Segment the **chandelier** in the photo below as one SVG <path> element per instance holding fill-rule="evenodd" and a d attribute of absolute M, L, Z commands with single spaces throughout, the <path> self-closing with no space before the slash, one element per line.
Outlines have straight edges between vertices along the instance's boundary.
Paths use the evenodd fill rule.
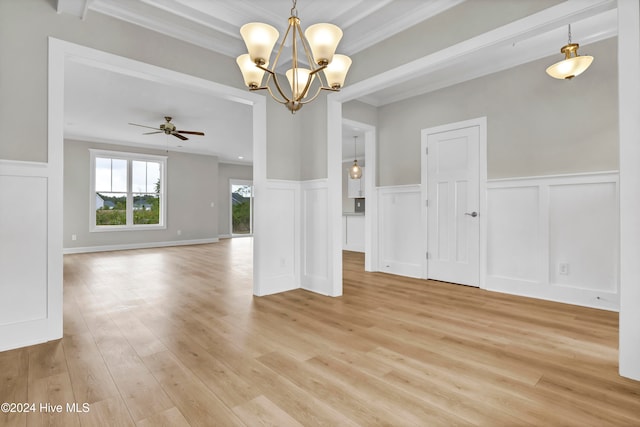
<path fill-rule="evenodd" d="M 568 44 L 561 48 L 561 53 L 565 54 L 565 59 L 550 66 L 546 69 L 547 74 L 557 79 L 566 79 L 568 80 L 584 72 L 591 64 L 593 60 L 593 56 L 579 56 L 578 53 L 579 44 L 571 42 L 571 27 L 569 24 L 568 29 Z"/>
<path fill-rule="evenodd" d="M 343 86 L 351 61 L 350 57 L 334 53 L 343 34 L 341 29 L 333 24 L 321 23 L 310 26 L 303 34 L 297 13 L 296 0 L 293 0 L 293 5 L 288 22 L 288 27 L 270 68 L 269 59 L 280 33 L 273 27 L 263 23 L 249 23 L 242 26 L 240 32 L 249 52 L 236 58 L 246 85 L 251 90 L 267 90 L 272 98 L 285 106 L 294 114 L 304 105 L 314 100 L 322 90 L 337 91 Z M 285 74 L 289 84 L 289 90 L 284 90 L 278 79 L 276 68 L 288 38 L 291 34 L 292 66 Z M 266 81 L 262 83 L 265 73 L 267 73 Z M 275 93 L 271 86 L 275 86 Z"/>

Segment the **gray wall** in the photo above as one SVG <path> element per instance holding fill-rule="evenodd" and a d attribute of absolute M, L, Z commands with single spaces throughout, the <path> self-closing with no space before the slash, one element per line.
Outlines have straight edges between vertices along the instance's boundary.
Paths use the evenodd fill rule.
<path fill-rule="evenodd" d="M 240 165 L 221 163 L 218 166 L 218 201 L 217 205 L 218 209 L 218 230 L 220 236 L 227 236 L 231 235 L 230 211 L 230 199 L 231 195 L 230 188 L 230 179 L 245 180 L 253 180 L 253 167 L 246 165 Z"/>
<path fill-rule="evenodd" d="M 3 130 L 3 141 L 0 145 L 0 159 L 46 162 L 48 157 L 47 148 L 47 104 L 48 40 L 49 36 L 213 81 L 233 87 L 245 88 L 242 78 L 234 59 L 122 21 L 91 11 L 87 15 L 85 21 L 70 15 L 56 13 L 56 0 L 0 0 L 0 51 L 5 59 L 1 60 L 0 86 L 0 126 Z M 267 103 L 267 141 L 268 157 L 267 174 L 269 178 L 299 179 L 299 125 L 290 126 L 291 116 L 284 107 L 270 100 Z"/>
<path fill-rule="evenodd" d="M 64 149 L 64 217 L 63 248 L 69 248 L 179 241 L 218 238 L 218 206 L 212 208 L 210 203 L 218 201 L 218 157 L 171 152 L 167 153 L 161 150 L 135 149 L 122 146 L 66 140 Z M 167 155 L 167 228 L 163 230 L 149 230 L 118 232 L 89 232 L 90 159 L 89 148 L 160 155 Z M 71 240 L 72 233 L 78 237 L 76 241 Z M 179 229 L 182 235 L 177 235 Z"/>
<path fill-rule="evenodd" d="M 537 12 L 562 2 L 563 0 L 469 0 L 410 28 L 356 54 L 352 58 L 353 62 L 346 80 L 345 86 L 404 64 L 442 49 Z M 362 34 L 345 33 L 344 39 L 362 37 Z M 391 7 L 403 7 L 393 1 Z"/>
<path fill-rule="evenodd" d="M 378 108 L 375 107 L 357 100 L 353 100 L 343 104 L 343 118 L 353 120 L 358 122 L 376 126 L 378 119 Z"/>
<path fill-rule="evenodd" d="M 495 178 L 532 176 L 612 170 L 618 170 L 617 42 L 615 38 L 581 47 L 581 54 L 592 54 L 595 58 L 591 67 L 583 74 L 570 81 L 562 81 L 550 78 L 545 72 L 546 67 L 559 59 L 559 54 L 451 87 L 379 108 L 378 121 L 378 170 L 379 186 L 420 183 L 420 159 L 421 129 L 483 116 L 488 118 L 488 177 Z"/>

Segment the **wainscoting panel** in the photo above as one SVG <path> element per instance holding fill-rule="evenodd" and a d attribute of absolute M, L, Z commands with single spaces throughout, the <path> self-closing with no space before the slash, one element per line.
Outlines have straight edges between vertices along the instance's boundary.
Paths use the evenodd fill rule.
<path fill-rule="evenodd" d="M 254 238 L 254 245 L 259 246 L 262 250 L 254 251 L 254 257 L 258 256 L 253 263 L 259 263 L 261 273 L 260 282 L 254 284 L 254 293 L 259 296 L 267 295 L 299 288 L 299 251 L 300 247 L 299 202 L 300 187 L 298 182 L 269 180 L 264 189 L 256 188 L 256 191 L 265 191 L 262 200 L 268 201 L 270 208 L 260 210 L 256 215 L 255 227 L 260 227 Z"/>
<path fill-rule="evenodd" d="M 544 279 L 541 274 L 543 263 L 544 244 L 542 237 L 540 219 L 540 189 L 536 186 L 523 186 L 514 188 L 493 188 L 489 190 L 488 207 L 488 214 L 487 271 L 489 276 L 509 280 L 518 280 L 534 282 L 539 282 Z"/>
<path fill-rule="evenodd" d="M 487 289 L 526 296 L 612 310 L 619 309 L 618 250 L 619 241 L 618 188 L 618 174 L 614 172 L 500 180 L 493 180 L 488 182 Z"/>
<path fill-rule="evenodd" d="M 422 276 L 422 261 L 425 256 L 423 249 L 423 237 L 421 216 L 421 190 L 419 185 L 384 187 L 378 188 L 379 242 L 379 269 L 384 272 L 418 278 Z"/>
<path fill-rule="evenodd" d="M 549 243 L 550 281 L 553 284 L 593 290 L 599 290 L 617 293 L 618 237 L 617 206 L 617 186 L 615 182 L 601 182 L 588 184 L 556 185 L 550 187 Z"/>
<path fill-rule="evenodd" d="M 0 164 L 0 351 L 55 339 L 62 335 L 62 319 L 60 314 L 62 290 L 62 277 L 56 273 L 62 272 L 51 260 L 58 261 L 57 255 L 61 255 L 62 242 L 50 242 L 55 235 L 52 231 L 54 225 L 59 228 L 62 224 L 51 224 L 50 210 L 52 203 L 50 169 L 46 163 L 14 162 L 2 160 Z"/>
<path fill-rule="evenodd" d="M 302 220 L 301 287 L 305 289 L 325 295 L 329 295 L 331 291 L 329 260 L 328 203 L 328 190 L 327 179 L 301 182 L 302 204 Z"/>

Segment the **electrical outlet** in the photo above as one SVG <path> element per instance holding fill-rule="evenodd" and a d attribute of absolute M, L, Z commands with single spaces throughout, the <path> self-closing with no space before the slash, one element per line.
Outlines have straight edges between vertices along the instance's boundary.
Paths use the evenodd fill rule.
<path fill-rule="evenodd" d="M 569 264 L 567 263 L 560 263 L 559 266 L 558 271 L 560 275 L 569 275 Z"/>
<path fill-rule="evenodd" d="M 177 230 L 177 234 L 179 237 L 182 233 L 182 231 L 181 230 Z"/>
<path fill-rule="evenodd" d="M 77 239 L 77 235 L 76 234 L 72 234 L 71 236 L 71 240 L 74 241 L 78 240 Z"/>

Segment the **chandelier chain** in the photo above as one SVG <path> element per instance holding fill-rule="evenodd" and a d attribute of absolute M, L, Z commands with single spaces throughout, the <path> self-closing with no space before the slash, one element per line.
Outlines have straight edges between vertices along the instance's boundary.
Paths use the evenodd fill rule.
<path fill-rule="evenodd" d="M 290 12 L 291 14 L 291 16 L 297 17 L 297 0 L 292 0 L 293 5 Z"/>
<path fill-rule="evenodd" d="M 571 44 L 572 42 L 571 25 L 572 24 L 568 24 L 568 44 Z"/>

